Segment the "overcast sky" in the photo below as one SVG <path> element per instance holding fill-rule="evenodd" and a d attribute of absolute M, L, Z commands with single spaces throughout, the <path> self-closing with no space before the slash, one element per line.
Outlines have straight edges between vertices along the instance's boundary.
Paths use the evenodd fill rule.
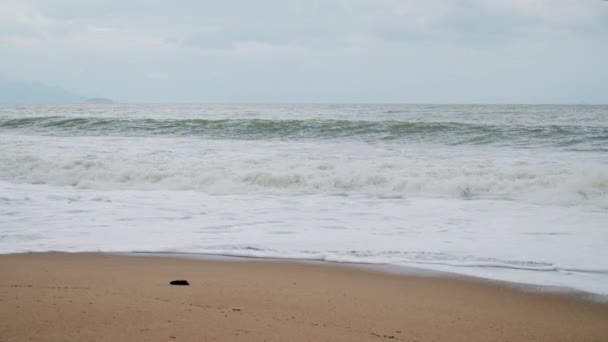
<path fill-rule="evenodd" d="M 150 0 L 0 0 L 0 78 L 22 81 L 37 81 L 60 86 L 84 96 L 102 96 L 128 102 L 199 102 L 468 103 L 608 103 L 608 2 L 599 0 L 225 0 L 154 1 Z"/>

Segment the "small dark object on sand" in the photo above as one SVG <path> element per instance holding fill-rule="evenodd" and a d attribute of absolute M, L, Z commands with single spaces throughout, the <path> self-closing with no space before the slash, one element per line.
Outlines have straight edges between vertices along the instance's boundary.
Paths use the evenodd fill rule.
<path fill-rule="evenodd" d="M 170 282 L 171 285 L 177 285 L 186 286 L 190 285 L 188 281 L 186 280 L 175 280 Z"/>

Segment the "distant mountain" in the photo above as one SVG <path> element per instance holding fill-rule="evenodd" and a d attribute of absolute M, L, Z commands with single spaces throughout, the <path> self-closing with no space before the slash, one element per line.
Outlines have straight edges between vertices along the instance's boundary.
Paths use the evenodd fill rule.
<path fill-rule="evenodd" d="M 86 98 L 72 93 L 60 87 L 54 86 L 50 86 L 40 83 L 28 83 L 8 81 L 0 79 L 0 103 L 9 104 L 54 104 L 77 103 L 81 102 Z"/>

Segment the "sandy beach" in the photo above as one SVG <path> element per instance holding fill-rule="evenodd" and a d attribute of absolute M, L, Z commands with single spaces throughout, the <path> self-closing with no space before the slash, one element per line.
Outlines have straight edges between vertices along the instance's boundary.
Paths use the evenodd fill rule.
<path fill-rule="evenodd" d="M 121 256 L 101 254 L 77 254 L 46 253 L 4 255 L 0 257 L 0 341 L 222 341 L 381 341 L 385 340 L 410 341 L 608 341 L 608 306 L 567 295 L 522 291 L 508 286 L 471 279 L 387 274 L 347 266 L 283 262 L 207 260 L 148 256 Z M 186 278 L 191 286 L 170 286 L 169 281 Z"/>

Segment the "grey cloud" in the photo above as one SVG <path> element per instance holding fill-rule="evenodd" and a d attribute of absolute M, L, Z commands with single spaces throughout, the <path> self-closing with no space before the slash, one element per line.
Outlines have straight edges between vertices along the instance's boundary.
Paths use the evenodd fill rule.
<path fill-rule="evenodd" d="M 601 71 L 608 57 L 605 35 L 608 31 L 608 5 L 598 1 L 538 0 L 534 3 L 546 4 L 547 12 L 526 7 L 526 1 L 486 0 L 259 0 L 197 1 L 39 0 L 21 0 L 0 14 L 0 53 L 3 57 L 0 72 L 14 79 L 37 80 L 50 84 L 59 84 L 78 93 L 107 96 L 125 101 L 239 101 L 444 102 L 463 101 L 474 102 L 511 101 L 515 102 L 608 101 L 594 86 L 606 83 L 608 75 Z"/>
<path fill-rule="evenodd" d="M 499 43 L 503 44 L 510 39 L 515 39 L 524 38 L 532 30 L 534 30 L 541 26 L 538 19 L 530 16 L 514 15 L 511 13 L 491 12 L 474 3 L 470 3 L 462 6 L 445 21 L 442 31 L 446 36 L 449 36 L 458 41 L 466 41 L 476 43 Z"/>

